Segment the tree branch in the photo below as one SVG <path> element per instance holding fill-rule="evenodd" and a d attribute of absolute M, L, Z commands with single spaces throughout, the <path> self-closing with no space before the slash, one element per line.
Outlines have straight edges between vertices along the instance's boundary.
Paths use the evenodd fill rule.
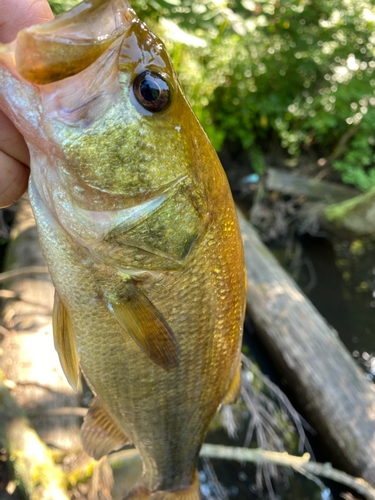
<path fill-rule="evenodd" d="M 21 268 L 8 271 L 1 273 L 0 274 L 0 283 L 7 281 L 7 280 L 24 276 L 28 274 L 49 274 L 48 271 L 47 267 L 39 266 L 29 266 L 27 267 Z"/>
<path fill-rule="evenodd" d="M 308 473 L 324 477 L 349 487 L 362 495 L 367 499 L 371 500 L 375 500 L 375 489 L 368 483 L 360 478 L 356 478 L 334 468 L 328 463 L 323 464 L 310 461 L 310 456 L 307 452 L 301 457 L 293 456 L 286 453 L 272 452 L 259 449 L 252 449 L 237 447 L 231 447 L 219 445 L 203 444 L 201 451 L 201 456 L 205 456 L 211 458 L 231 460 L 242 462 L 250 462 L 260 464 L 272 463 L 276 465 L 291 467 L 301 474 Z"/>

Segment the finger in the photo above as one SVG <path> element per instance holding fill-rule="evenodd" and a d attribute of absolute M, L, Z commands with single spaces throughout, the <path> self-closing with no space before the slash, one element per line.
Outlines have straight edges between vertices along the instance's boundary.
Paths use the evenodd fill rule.
<path fill-rule="evenodd" d="M 31 25 L 44 23 L 54 18 L 47 0 L 0 0 L 0 10 L 1 14 L 0 27 L 0 43 L 8 43 L 15 39 L 17 32 L 22 29 Z"/>
<path fill-rule="evenodd" d="M 10 156 L 22 163 L 29 166 L 30 162 L 29 150 L 23 137 L 19 131 L 15 127 L 9 118 L 5 114 L 0 111 L 0 150 Z"/>
<path fill-rule="evenodd" d="M 10 205 L 19 199 L 26 190 L 29 174 L 29 168 L 17 160 L 0 151 L 0 208 L 2 208 Z"/>

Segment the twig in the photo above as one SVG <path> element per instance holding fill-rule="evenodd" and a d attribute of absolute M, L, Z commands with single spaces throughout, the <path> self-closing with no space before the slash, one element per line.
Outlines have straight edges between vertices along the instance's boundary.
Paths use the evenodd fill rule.
<path fill-rule="evenodd" d="M 299 436 L 299 454 L 305 451 L 311 451 L 304 431 L 302 419 L 298 414 L 282 391 L 265 376 L 254 364 L 249 358 L 242 354 L 241 357 L 243 365 L 241 396 L 249 411 L 251 416 L 243 446 L 248 448 L 255 434 L 258 447 L 264 450 L 281 452 L 285 451 L 284 443 L 290 430 L 290 424 L 294 426 Z M 257 463 L 256 485 L 259 490 L 265 483 L 271 500 L 276 498 L 272 485 L 272 480 L 278 476 L 278 471 L 276 465 L 272 463 Z M 254 375 L 261 384 L 261 388 L 253 379 Z"/>
<path fill-rule="evenodd" d="M 25 386 L 23 387 L 31 386 L 36 387 L 40 389 L 45 390 L 52 394 L 60 395 L 61 393 L 52 387 L 48 386 L 44 384 L 39 383 L 35 381 L 17 381 L 16 384 L 18 386 Z"/>
<path fill-rule="evenodd" d="M 16 278 L 29 274 L 48 274 L 48 270 L 47 267 L 43 266 L 27 266 L 29 267 L 25 267 L 8 271 L 1 273 L 0 274 L 0 283 L 1 283 L 9 279 Z"/>
<path fill-rule="evenodd" d="M 241 358 L 244 367 L 245 367 L 262 382 L 263 386 L 268 390 L 276 401 L 283 414 L 285 419 L 290 421 L 295 427 L 300 438 L 299 451 L 301 454 L 305 449 L 312 455 L 312 450 L 305 434 L 304 427 L 314 434 L 313 430 L 304 419 L 300 416 L 281 389 L 259 370 L 255 364 L 246 356 L 242 353 Z M 246 402 L 252 415 L 252 420 L 249 426 L 248 432 L 252 435 L 251 424 L 259 432 L 258 426 L 264 427 L 265 413 L 269 416 L 265 418 L 271 419 L 276 410 L 275 403 L 268 396 L 262 393 L 258 396 L 253 390 L 248 396 Z M 244 398 L 244 391 L 251 389 L 251 384 L 246 383 L 246 379 L 242 377 L 242 389 L 241 393 Z M 272 445 L 266 439 L 265 443 L 258 442 L 259 448 L 268 449 Z M 277 422 L 272 426 L 280 432 L 283 430 Z M 258 409 L 253 405 L 257 398 L 260 399 Z M 284 448 L 282 444 L 275 451 L 283 452 Z M 249 442 L 248 435 L 245 447 L 249 446 L 251 439 L 251 435 Z M 269 408 L 268 413 L 266 408 Z"/>
<path fill-rule="evenodd" d="M 327 158 L 327 160 L 331 163 L 341 156 L 346 150 L 345 146 L 361 127 L 360 124 L 358 124 L 351 127 L 342 135 L 337 144 L 334 148 L 332 152 Z"/>
<path fill-rule="evenodd" d="M 213 485 L 215 490 L 216 490 L 217 496 L 220 500 L 229 500 L 229 498 L 223 486 L 222 486 L 208 457 L 202 457 L 202 461 L 204 472 L 205 472 L 208 479 L 212 484 Z"/>
<path fill-rule="evenodd" d="M 8 290 L 0 290 L 0 298 L 7 299 L 11 298 L 13 299 L 18 297 L 16 293 L 14 291 Z"/>
<path fill-rule="evenodd" d="M 8 299 L 21 301 L 27 304 L 46 309 L 48 312 L 51 308 L 47 305 L 41 304 L 38 302 L 30 300 L 24 298 L 19 294 L 13 291 L 9 290 L 0 290 L 0 299 Z M 1 280 L 1 274 L 0 276 L 0 282 Z"/>
<path fill-rule="evenodd" d="M 201 451 L 201 455 L 211 458 L 233 460 L 243 462 L 263 463 L 261 464 L 271 463 L 281 466 L 288 466 L 293 468 L 298 472 L 302 474 L 308 473 L 324 477 L 342 484 L 351 488 L 369 500 L 375 500 L 375 489 L 368 483 L 362 479 L 351 476 L 334 468 L 328 463 L 323 464 L 310 461 L 310 456 L 307 452 L 301 457 L 294 456 L 284 453 L 266 451 L 259 449 L 250 449 L 238 447 L 231 447 L 219 445 L 203 444 Z"/>
<path fill-rule="evenodd" d="M 340 495 L 340 497 L 341 497 L 345 500 L 359 500 L 358 498 L 354 497 L 351 493 L 347 492 L 345 492 Z"/>

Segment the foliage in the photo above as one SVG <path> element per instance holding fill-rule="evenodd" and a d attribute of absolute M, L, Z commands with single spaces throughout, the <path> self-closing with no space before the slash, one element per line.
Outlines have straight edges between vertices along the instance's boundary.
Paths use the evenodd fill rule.
<path fill-rule="evenodd" d="M 221 147 L 225 140 L 239 141 L 245 149 L 261 146 L 266 152 L 270 141 L 277 137 L 288 154 L 295 158 L 310 151 L 333 162 L 345 182 L 350 182 L 364 190 L 375 185 L 375 136 L 372 125 L 375 121 L 374 71 L 375 33 L 375 8 L 370 0 L 230 0 L 227 4 L 220 0 L 132 0 L 132 5 L 138 13 L 165 41 L 170 52 L 183 86 L 194 109 L 217 149 Z M 346 142 L 342 140 L 354 126 L 357 131 Z M 53 0 L 54 7 L 61 6 L 64 0 Z"/>
<path fill-rule="evenodd" d="M 80 0 L 47 0 L 50 5 L 54 14 L 58 15 L 72 8 L 77 4 L 80 3 Z"/>

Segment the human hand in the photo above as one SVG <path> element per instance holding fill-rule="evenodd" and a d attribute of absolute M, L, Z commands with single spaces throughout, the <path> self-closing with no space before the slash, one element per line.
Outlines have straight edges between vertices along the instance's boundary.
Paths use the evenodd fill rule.
<path fill-rule="evenodd" d="M 30 160 L 28 148 L 21 132 L 18 131 L 6 115 L 0 111 L 0 207 L 8 206 L 20 198 L 27 188 L 27 184 L 29 175 L 29 166 Z M 47 0 L 0 0 L 0 10 L 1 14 L 0 25 L 0 43 L 8 43 L 13 40 L 20 29 L 36 24 L 40 24 L 48 21 L 52 19 L 53 15 Z"/>

